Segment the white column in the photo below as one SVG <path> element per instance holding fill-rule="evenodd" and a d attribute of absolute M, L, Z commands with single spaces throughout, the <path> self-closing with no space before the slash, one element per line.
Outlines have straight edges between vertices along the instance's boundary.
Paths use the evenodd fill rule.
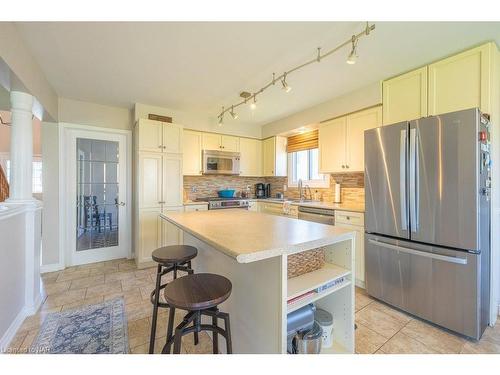
<path fill-rule="evenodd" d="M 33 96 L 26 93 L 15 91 L 10 92 L 11 108 L 11 121 L 10 176 L 9 203 L 21 203 L 33 201 L 32 190 L 32 171 L 33 149 L 32 111 L 33 103 Z"/>

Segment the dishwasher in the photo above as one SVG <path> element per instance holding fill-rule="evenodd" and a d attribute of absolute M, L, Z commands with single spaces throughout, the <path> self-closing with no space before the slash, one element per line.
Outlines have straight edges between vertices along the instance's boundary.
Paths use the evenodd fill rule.
<path fill-rule="evenodd" d="M 298 209 L 298 219 L 320 223 L 324 224 L 333 225 L 335 224 L 335 211 L 330 209 L 319 208 L 315 207 L 299 206 Z"/>

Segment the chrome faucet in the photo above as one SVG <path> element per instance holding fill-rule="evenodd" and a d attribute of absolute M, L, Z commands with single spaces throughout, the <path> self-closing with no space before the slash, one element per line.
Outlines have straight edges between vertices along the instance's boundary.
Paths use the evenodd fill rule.
<path fill-rule="evenodd" d="M 302 179 L 299 179 L 298 182 L 299 198 L 300 201 L 303 201 L 304 197 L 303 190 L 303 184 Z"/>

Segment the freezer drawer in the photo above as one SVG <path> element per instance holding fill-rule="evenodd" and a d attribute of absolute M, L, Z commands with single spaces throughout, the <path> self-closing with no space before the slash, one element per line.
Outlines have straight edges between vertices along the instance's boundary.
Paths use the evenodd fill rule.
<path fill-rule="evenodd" d="M 454 331 L 473 338 L 479 339 L 486 326 L 486 322 L 481 322 L 480 309 L 480 255 L 424 245 L 367 234 L 365 238 L 366 284 L 368 294 L 412 314 Z"/>

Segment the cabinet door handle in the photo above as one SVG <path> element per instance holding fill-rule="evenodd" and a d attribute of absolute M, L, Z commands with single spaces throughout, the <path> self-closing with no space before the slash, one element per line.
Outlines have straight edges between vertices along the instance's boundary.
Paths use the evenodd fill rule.
<path fill-rule="evenodd" d="M 160 201 L 157 203 L 161 204 L 165 204 L 165 201 Z"/>
<path fill-rule="evenodd" d="M 345 165 L 342 165 L 342 168 L 345 169 Z"/>

